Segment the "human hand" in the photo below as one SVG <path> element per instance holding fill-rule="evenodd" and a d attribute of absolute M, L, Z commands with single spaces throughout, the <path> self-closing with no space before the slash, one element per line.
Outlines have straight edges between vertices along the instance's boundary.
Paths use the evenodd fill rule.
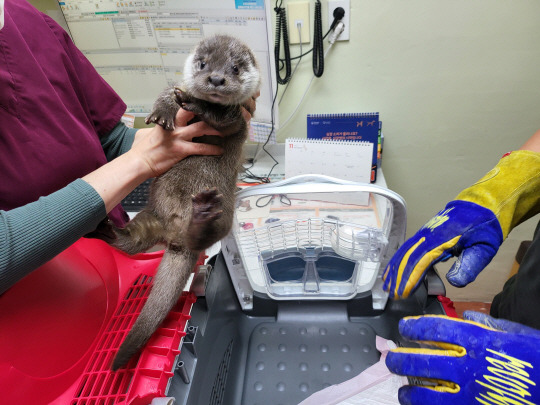
<path fill-rule="evenodd" d="M 504 319 L 494 318 L 486 314 L 480 312 L 472 311 L 463 311 L 463 318 L 466 320 L 472 321 L 500 331 L 502 331 L 519 334 L 536 334 L 540 335 L 540 331 L 536 329 L 514 322 Z"/>
<path fill-rule="evenodd" d="M 260 95 L 260 91 L 257 91 L 254 95 L 247 100 L 243 105 L 243 114 L 245 119 L 249 122 L 254 114 L 254 113 L 256 109 L 256 100 Z"/>
<path fill-rule="evenodd" d="M 190 155 L 219 155 L 223 152 L 221 147 L 214 145 L 192 142 L 192 139 L 198 137 L 205 135 L 213 135 L 222 136 L 222 134 L 205 123 L 200 121 L 188 124 L 195 116 L 193 113 L 179 108 L 175 120 L 175 129 L 172 131 L 168 131 L 157 125 L 151 128 L 142 129 L 138 131 L 131 149 L 128 153 L 136 154 L 141 160 L 148 171 L 148 177 L 155 177 L 161 175 L 173 166 L 174 164 Z"/>
<path fill-rule="evenodd" d="M 383 275 L 384 282 L 383 288 L 389 292 L 391 298 L 408 297 L 418 286 L 423 279 L 428 269 L 437 262 L 446 260 L 453 256 L 460 256 L 447 274 L 448 281 L 455 286 L 463 286 L 473 281 L 479 273 L 492 259 L 503 241 L 502 231 L 499 223 L 493 212 L 475 203 L 455 200 L 451 202 L 399 248 L 390 261 Z"/>
<path fill-rule="evenodd" d="M 482 323 L 441 316 L 430 315 L 418 317 L 408 317 L 401 320 L 399 326 L 400 333 L 406 338 L 436 348 L 407 348 L 401 347 L 393 350 L 387 355 L 386 364 L 390 371 L 397 374 L 416 378 L 427 385 L 409 385 L 399 388 L 399 400 L 401 405 L 494 404 L 540 404 L 540 398 L 540 331 L 507 321 L 494 319 L 485 315 L 470 312 L 467 316 Z M 497 328 L 485 326 L 484 322 Z"/>
<path fill-rule="evenodd" d="M 428 268 L 439 261 L 443 261 L 453 256 L 459 257 L 445 277 L 453 286 L 462 287 L 475 280 L 478 274 L 487 266 L 510 231 L 517 225 L 540 211 L 540 153 L 526 150 L 518 150 L 504 156 L 494 168 L 476 183 L 463 191 L 401 247 L 390 261 L 383 276 L 385 288 L 393 298 L 409 296 L 418 286 Z"/>

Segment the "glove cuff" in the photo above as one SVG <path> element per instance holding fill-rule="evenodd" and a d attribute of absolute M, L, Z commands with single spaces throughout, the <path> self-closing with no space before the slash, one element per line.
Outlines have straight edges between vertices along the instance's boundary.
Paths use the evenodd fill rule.
<path fill-rule="evenodd" d="M 526 150 L 514 151 L 502 158 L 496 166 L 481 179 L 470 187 L 464 190 L 455 199 L 472 202 L 482 206 L 492 211 L 500 222 L 504 240 L 510 231 L 520 223 L 540 212 L 540 153 Z"/>

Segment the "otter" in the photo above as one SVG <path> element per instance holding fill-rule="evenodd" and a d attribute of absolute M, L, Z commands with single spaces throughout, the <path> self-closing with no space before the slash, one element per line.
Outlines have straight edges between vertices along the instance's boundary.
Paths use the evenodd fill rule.
<path fill-rule="evenodd" d="M 147 342 L 178 300 L 199 257 L 200 253 L 226 236 L 232 226 L 237 178 L 242 165 L 242 150 L 249 129 L 242 113 L 242 106 L 248 107 L 247 101 L 259 91 L 261 78 L 257 62 L 250 48 L 238 39 L 225 35 L 214 35 L 201 40 L 187 58 L 184 68 L 182 85 L 168 87 L 158 97 L 145 122 L 157 124 L 168 130 L 174 129 L 174 121 L 177 111 L 182 108 L 196 114 L 195 120 L 202 120 L 222 133 L 223 137 L 205 135 L 192 141 L 219 144 L 223 149 L 222 156 L 190 156 L 182 160 L 152 182 L 147 206 L 122 228 L 114 228 L 115 238 L 111 244 L 129 254 L 133 254 L 145 251 L 158 243 L 164 243 L 166 247 L 157 271 L 150 294 L 139 316 L 117 352 L 112 364 L 113 371 L 123 367 Z"/>

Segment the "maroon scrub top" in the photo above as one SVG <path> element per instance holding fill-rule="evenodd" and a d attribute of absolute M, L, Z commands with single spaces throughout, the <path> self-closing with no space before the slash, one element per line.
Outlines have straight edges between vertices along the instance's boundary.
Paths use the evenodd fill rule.
<path fill-rule="evenodd" d="M 0 209 L 7 210 L 32 202 L 63 187 L 106 163 L 106 158 L 98 137 L 109 133 L 119 121 L 126 108 L 121 99 L 101 77 L 80 51 L 75 47 L 67 33 L 51 18 L 39 12 L 24 0 L 5 0 L 5 26 L 0 32 Z M 120 224 L 125 221 L 125 212 L 118 206 L 109 215 L 115 223 Z"/>

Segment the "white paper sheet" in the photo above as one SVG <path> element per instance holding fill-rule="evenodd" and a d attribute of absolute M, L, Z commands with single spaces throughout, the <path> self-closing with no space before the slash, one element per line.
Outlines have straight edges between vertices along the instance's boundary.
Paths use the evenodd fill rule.
<path fill-rule="evenodd" d="M 381 354 L 381 358 L 377 363 L 365 370 L 357 376 L 340 384 L 334 385 L 313 394 L 298 405 L 302 405 L 399 405 L 398 396 L 398 391 L 399 387 L 407 383 L 407 378 L 392 374 L 385 365 L 385 360 L 387 352 L 397 346 L 392 341 L 376 336 L 376 346 Z"/>

